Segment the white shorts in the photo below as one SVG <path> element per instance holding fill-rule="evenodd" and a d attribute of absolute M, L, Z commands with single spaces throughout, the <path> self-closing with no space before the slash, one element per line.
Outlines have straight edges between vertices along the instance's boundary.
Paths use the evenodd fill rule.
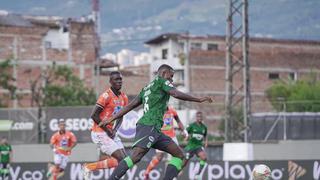
<path fill-rule="evenodd" d="M 62 169 L 65 169 L 69 160 L 69 156 L 68 156 L 61 154 L 54 153 L 54 164 L 56 165 L 60 165 L 58 166 Z"/>
<path fill-rule="evenodd" d="M 112 139 L 104 132 L 93 132 L 92 130 L 91 134 L 91 138 L 94 143 L 97 144 L 98 147 L 101 151 L 102 152 L 107 155 L 112 155 L 112 153 L 119 149 L 124 149 L 124 147 L 118 135 L 115 136 L 114 139 Z"/>
<path fill-rule="evenodd" d="M 173 139 L 172 140 L 179 146 L 179 144 L 176 136 L 171 138 Z M 156 152 L 163 152 L 163 151 L 156 149 Z"/>

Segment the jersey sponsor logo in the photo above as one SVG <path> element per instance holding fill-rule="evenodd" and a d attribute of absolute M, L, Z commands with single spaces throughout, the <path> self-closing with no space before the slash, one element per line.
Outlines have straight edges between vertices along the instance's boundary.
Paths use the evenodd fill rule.
<path fill-rule="evenodd" d="M 198 140 L 202 140 L 203 139 L 203 135 L 201 134 L 192 134 L 192 137 Z"/>
<path fill-rule="evenodd" d="M 154 141 L 154 137 L 153 136 L 149 136 L 149 139 L 152 143 Z"/>
<path fill-rule="evenodd" d="M 114 108 L 113 115 L 114 115 L 119 112 L 122 108 L 122 106 L 117 106 Z"/>
<path fill-rule="evenodd" d="M 85 131 L 90 130 L 93 124 L 93 122 L 91 119 L 85 118 L 70 118 L 66 119 L 60 118 L 63 120 L 65 120 L 66 126 L 66 130 L 73 131 Z M 56 118 L 49 120 L 49 127 L 51 131 L 55 131 L 59 130 L 58 123 L 60 119 L 54 119 Z"/>
<path fill-rule="evenodd" d="M 121 125 L 119 129 L 118 128 L 118 133 L 120 137 L 128 139 L 134 138 L 136 131 L 136 124 L 138 120 L 140 117 L 137 112 L 133 111 L 128 112 L 123 118 L 122 124 Z"/>
<path fill-rule="evenodd" d="M 67 138 L 63 138 L 62 140 L 61 138 L 60 145 L 62 147 L 66 147 L 68 144 L 68 139 Z"/>

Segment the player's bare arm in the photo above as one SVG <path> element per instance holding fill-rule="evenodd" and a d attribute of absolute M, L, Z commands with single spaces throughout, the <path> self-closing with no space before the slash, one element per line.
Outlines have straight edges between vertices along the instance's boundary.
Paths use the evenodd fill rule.
<path fill-rule="evenodd" d="M 115 123 L 114 129 L 113 127 L 114 132 L 118 132 L 117 131 L 120 127 L 122 123 L 123 119 L 124 118 L 119 118 Z"/>
<path fill-rule="evenodd" d="M 100 114 L 103 110 L 104 109 L 97 104 L 94 108 L 93 113 L 92 111 L 91 117 L 95 123 L 99 125 L 100 121 L 101 123 L 102 121 L 100 118 Z M 101 126 L 102 129 L 111 137 L 115 136 L 114 135 L 114 134 L 111 129 L 110 129 L 105 126 Z"/>
<path fill-rule="evenodd" d="M 208 96 L 199 98 L 182 92 L 178 90 L 175 88 L 174 88 L 169 91 L 170 96 L 174 97 L 178 99 L 186 101 L 199 102 L 199 103 L 206 102 L 212 103 L 213 101 L 213 99 L 212 98 Z"/>
<path fill-rule="evenodd" d="M 140 98 L 138 97 L 140 96 L 136 96 L 134 100 L 129 103 L 128 105 L 121 109 L 118 113 L 114 115 L 108 120 L 101 121 L 99 124 L 100 127 L 102 127 L 106 125 L 111 123 L 117 119 L 121 118 L 130 111 L 142 104 L 142 102 Z"/>

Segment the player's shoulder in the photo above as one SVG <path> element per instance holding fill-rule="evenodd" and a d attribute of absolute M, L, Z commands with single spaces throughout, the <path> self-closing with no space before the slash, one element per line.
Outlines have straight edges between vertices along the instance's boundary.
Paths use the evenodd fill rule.
<path fill-rule="evenodd" d="M 206 126 L 203 122 L 202 125 L 206 130 L 207 128 L 207 124 Z"/>
<path fill-rule="evenodd" d="M 52 136 L 52 137 L 56 137 L 60 135 L 59 131 L 55 132 Z"/>
<path fill-rule="evenodd" d="M 109 99 L 107 98 L 111 97 L 111 92 L 110 88 L 106 90 L 100 95 L 100 98 Z"/>
<path fill-rule="evenodd" d="M 128 96 L 126 95 L 127 94 L 121 91 L 121 96 L 124 98 L 128 99 Z"/>
<path fill-rule="evenodd" d="M 71 131 L 66 131 L 66 134 L 70 136 L 74 136 L 74 133 Z"/>

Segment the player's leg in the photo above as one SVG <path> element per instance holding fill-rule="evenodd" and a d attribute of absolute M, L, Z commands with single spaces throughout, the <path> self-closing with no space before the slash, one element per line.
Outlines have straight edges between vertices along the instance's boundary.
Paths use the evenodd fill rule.
<path fill-rule="evenodd" d="M 198 175 L 200 175 L 206 163 L 207 159 L 207 157 L 206 152 L 205 152 L 203 147 L 202 147 L 198 149 L 197 149 L 196 153 L 198 158 L 199 158 L 200 168 L 197 174 Z"/>
<path fill-rule="evenodd" d="M 3 169 L 2 167 L 3 172 L 2 170 L 3 174 L 3 180 L 7 180 L 9 177 L 9 164 L 7 163 L 3 163 Z"/>
<path fill-rule="evenodd" d="M 69 158 L 68 156 L 61 154 L 59 154 L 59 161 L 56 165 L 55 163 L 55 168 L 53 172 L 52 178 L 54 179 L 52 180 L 56 180 L 60 178 L 64 175 L 64 169 L 66 168 Z"/>
<path fill-rule="evenodd" d="M 169 137 L 163 134 L 161 134 L 157 141 L 153 146 L 155 148 L 166 152 L 172 155 L 172 157 L 167 166 L 165 175 L 164 179 L 166 180 L 170 180 L 176 177 L 181 169 L 182 169 L 182 164 L 184 159 L 184 155 L 183 152 L 179 146 Z"/>
<path fill-rule="evenodd" d="M 106 155 L 107 158 L 96 162 L 91 163 L 87 163 L 83 165 L 83 173 L 84 179 L 90 179 L 90 173 L 93 171 L 101 169 L 113 168 L 117 166 L 118 166 L 118 162 L 119 162 L 126 157 L 126 153 L 125 152 L 124 147 L 119 137 L 117 136 L 113 139 L 112 139 L 105 133 L 97 133 L 93 132 L 91 133 L 93 142 L 98 145 L 101 152 Z"/>
<path fill-rule="evenodd" d="M 138 124 L 136 128 L 135 143 L 134 141 L 133 148 L 133 152 L 131 156 L 128 156 L 121 161 L 117 167 L 113 172 L 110 178 L 111 180 L 119 179 L 125 174 L 128 169 L 134 166 L 134 164 L 138 163 L 141 159 L 149 150 L 156 140 L 159 135 L 159 133 L 155 130 L 153 126 L 147 126 L 139 124 Z"/>
<path fill-rule="evenodd" d="M 156 154 L 152 159 L 150 163 L 149 163 L 147 167 L 144 176 L 145 174 L 145 179 L 148 179 L 148 176 L 151 171 L 152 170 L 160 163 L 164 156 L 164 152 L 163 151 L 159 151 L 157 152 L 156 150 Z"/>
<path fill-rule="evenodd" d="M 110 180 L 117 180 L 121 178 L 126 173 L 128 169 L 132 168 L 134 165 L 135 164 L 139 162 L 142 158 L 149 150 L 150 149 L 138 147 L 137 146 L 133 148 L 133 152 L 131 156 L 128 156 L 121 161 L 120 160 L 119 164 L 113 172 L 110 178 Z"/>
<path fill-rule="evenodd" d="M 47 174 L 48 179 L 56 179 L 57 177 L 58 172 L 59 174 L 60 169 L 60 165 L 62 162 L 62 155 L 60 154 L 56 154 L 55 152 L 54 157 L 54 163 L 50 169 L 49 167 L 49 172 Z"/>

